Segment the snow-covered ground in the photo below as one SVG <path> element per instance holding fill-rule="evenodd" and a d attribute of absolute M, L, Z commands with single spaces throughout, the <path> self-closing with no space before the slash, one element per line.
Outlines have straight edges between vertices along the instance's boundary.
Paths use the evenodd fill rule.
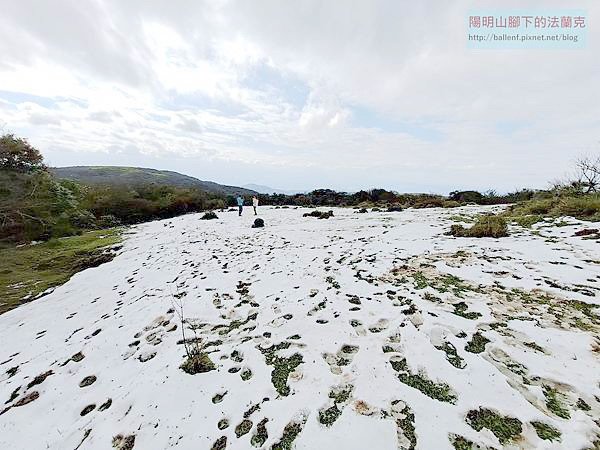
<path fill-rule="evenodd" d="M 472 441 L 473 448 L 593 448 L 600 434 L 600 326 L 591 304 L 600 304 L 600 244 L 572 235 L 587 225 L 572 219 L 535 225 L 531 230 L 512 225 L 510 237 L 498 239 L 452 238 L 444 235 L 457 215 L 471 216 L 494 208 L 475 207 L 359 213 L 351 209 L 334 209 L 334 217 L 326 220 L 302 216 L 308 209 L 261 208 L 266 228 L 252 229 L 252 211 L 218 213 L 219 219 L 205 222 L 196 214 L 132 227 L 114 261 L 78 274 L 49 295 L 0 316 L 0 449 L 231 449 L 272 448 L 364 450 L 447 449 Z M 186 338 L 200 338 L 216 370 L 190 375 L 179 368 L 186 358 L 178 306 L 183 305 Z M 488 410 L 505 425 L 517 426 L 517 435 L 501 440 L 476 415 Z M 550 425 L 560 432 L 560 438 L 541 440 L 531 422 Z"/>

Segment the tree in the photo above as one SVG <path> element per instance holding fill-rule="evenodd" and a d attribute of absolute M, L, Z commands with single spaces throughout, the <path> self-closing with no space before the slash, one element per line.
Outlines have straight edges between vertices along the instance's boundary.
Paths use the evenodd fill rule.
<path fill-rule="evenodd" d="M 38 170 L 45 170 L 46 167 L 43 162 L 43 157 L 37 149 L 28 143 L 26 139 L 15 137 L 14 134 L 5 134 L 0 137 L 0 169 L 17 171 L 22 172 L 28 172 Z"/>
<path fill-rule="evenodd" d="M 597 158 L 587 157 L 579 158 L 575 163 L 576 171 L 575 176 L 571 183 L 574 187 L 578 187 L 583 193 L 590 193 L 597 192 L 600 188 L 600 156 L 596 157 Z"/>

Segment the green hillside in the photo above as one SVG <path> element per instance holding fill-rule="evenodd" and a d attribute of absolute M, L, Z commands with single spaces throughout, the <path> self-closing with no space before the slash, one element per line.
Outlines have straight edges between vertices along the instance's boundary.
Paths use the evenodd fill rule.
<path fill-rule="evenodd" d="M 213 182 L 200 180 L 196 178 L 171 171 L 132 167 L 102 166 L 76 166 L 72 167 L 50 168 L 50 170 L 57 178 L 75 181 L 90 185 L 103 185 L 137 187 L 151 184 L 164 185 L 182 188 L 193 188 L 212 193 L 227 195 L 234 195 L 238 193 L 245 195 L 252 195 L 256 193 L 252 190 L 239 187 L 218 184 Z"/>

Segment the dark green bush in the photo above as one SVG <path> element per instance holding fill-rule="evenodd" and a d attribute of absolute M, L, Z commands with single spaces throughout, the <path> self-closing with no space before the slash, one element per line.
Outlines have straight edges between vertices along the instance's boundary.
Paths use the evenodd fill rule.
<path fill-rule="evenodd" d="M 309 213 L 305 213 L 304 212 L 303 217 L 315 217 L 321 219 L 327 219 L 331 217 L 333 217 L 333 211 L 327 211 L 327 212 L 315 210 Z"/>
<path fill-rule="evenodd" d="M 210 211 L 205 213 L 204 214 L 201 218 L 201 220 L 209 220 L 218 219 L 218 217 L 214 211 Z"/>

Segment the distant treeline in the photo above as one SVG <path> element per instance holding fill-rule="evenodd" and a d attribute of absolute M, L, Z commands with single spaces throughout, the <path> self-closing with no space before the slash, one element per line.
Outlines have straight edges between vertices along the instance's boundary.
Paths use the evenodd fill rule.
<path fill-rule="evenodd" d="M 482 193 L 475 191 L 453 191 L 447 196 L 428 194 L 402 194 L 382 189 L 363 190 L 353 193 L 338 192 L 330 189 L 319 189 L 309 193 L 292 195 L 276 194 L 268 195 L 260 194 L 259 199 L 261 204 L 276 205 L 315 206 L 372 206 L 389 207 L 393 206 L 421 208 L 440 207 L 455 207 L 470 203 L 485 205 L 513 203 L 533 199 L 536 195 L 540 195 L 545 191 L 536 191 L 526 189 L 500 196 L 493 191 Z M 228 205 L 235 205 L 234 197 L 229 197 L 227 201 Z"/>

